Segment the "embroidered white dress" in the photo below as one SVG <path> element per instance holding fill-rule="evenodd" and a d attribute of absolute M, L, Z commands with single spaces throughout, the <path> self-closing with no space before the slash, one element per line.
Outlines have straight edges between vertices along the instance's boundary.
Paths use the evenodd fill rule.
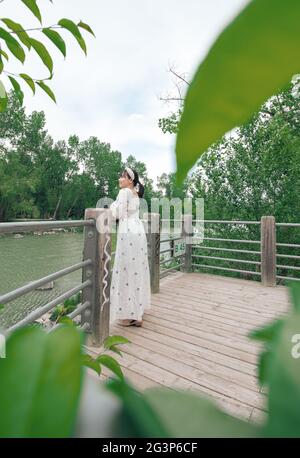
<path fill-rule="evenodd" d="M 114 219 L 119 219 L 115 257 L 113 266 L 110 293 L 110 324 L 114 323 L 118 319 L 129 319 L 142 320 L 144 311 L 150 308 L 151 302 L 150 276 L 148 258 L 147 240 L 143 223 L 139 216 L 139 198 L 130 188 L 122 188 L 119 192 L 116 200 L 111 204 L 110 208 Z"/>

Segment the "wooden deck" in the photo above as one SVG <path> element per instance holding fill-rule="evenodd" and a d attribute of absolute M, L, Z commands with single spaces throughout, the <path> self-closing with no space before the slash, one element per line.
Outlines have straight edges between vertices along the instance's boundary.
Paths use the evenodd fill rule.
<path fill-rule="evenodd" d="M 266 395 L 261 391 L 256 378 L 256 364 L 260 346 L 247 337 L 248 332 L 287 312 L 289 305 L 288 289 L 284 286 L 266 287 L 257 282 L 207 274 L 174 272 L 160 281 L 160 293 L 152 295 L 152 308 L 144 317 L 144 324 L 142 328 L 115 326 L 109 333 L 127 337 L 132 342 L 122 346 L 123 358 L 114 354 L 120 362 L 125 376 L 134 386 L 140 390 L 156 386 L 163 386 L 175 390 L 191 390 L 213 398 L 223 410 L 235 416 L 254 422 L 260 422 L 264 419 L 266 407 Z M 97 348 L 88 348 L 92 355 L 98 354 Z M 109 371 L 104 371 L 104 376 L 108 375 Z"/>

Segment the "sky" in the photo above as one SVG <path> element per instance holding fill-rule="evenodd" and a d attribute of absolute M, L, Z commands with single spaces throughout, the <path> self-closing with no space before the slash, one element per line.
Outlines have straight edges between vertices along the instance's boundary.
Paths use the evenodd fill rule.
<path fill-rule="evenodd" d="M 112 149 L 120 151 L 124 162 L 130 153 L 146 164 L 149 176 L 156 181 L 156 176 L 176 170 L 175 155 L 175 135 L 163 134 L 158 125 L 158 119 L 176 110 L 176 104 L 166 104 L 159 99 L 167 94 L 175 94 L 174 78 L 168 70 L 170 66 L 191 80 L 194 73 L 220 32 L 248 2 L 248 0 L 87 0 L 53 0 L 53 4 L 46 0 L 37 0 L 43 19 L 43 26 L 55 25 L 61 17 L 71 19 L 76 23 L 81 20 L 89 24 L 97 38 L 82 30 L 87 46 L 87 57 L 83 52 L 71 34 L 65 30 L 60 31 L 67 44 L 67 55 L 66 59 L 40 31 L 30 31 L 31 36 L 45 43 L 54 60 L 54 75 L 49 84 L 57 99 L 57 105 L 38 87 L 35 97 L 29 88 L 22 83 L 25 95 L 24 105 L 28 114 L 35 110 L 45 112 L 47 132 L 56 140 L 67 139 L 70 135 L 77 134 L 82 142 L 93 135 L 110 144 Z M 21 24 L 26 29 L 40 26 L 39 22 L 20 0 L 5 0 L 0 5 L 1 17 L 8 17 Z M 32 49 L 23 66 L 12 57 L 6 69 L 13 72 L 24 72 L 35 78 L 48 78 L 48 71 Z M 10 83 L 5 81 L 6 88 L 10 88 Z"/>

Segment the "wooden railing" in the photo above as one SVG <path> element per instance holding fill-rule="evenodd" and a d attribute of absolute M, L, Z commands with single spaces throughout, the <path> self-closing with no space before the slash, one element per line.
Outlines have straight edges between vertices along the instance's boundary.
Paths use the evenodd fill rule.
<path fill-rule="evenodd" d="M 296 272 L 300 270 L 299 266 L 276 263 L 277 258 L 287 259 L 298 262 L 300 256 L 287 253 L 277 253 L 276 249 L 281 248 L 287 251 L 293 248 L 300 249 L 300 244 L 276 242 L 276 228 L 300 228 L 300 224 L 290 223 L 276 223 L 274 216 L 263 216 L 260 221 L 192 220 L 192 215 L 183 215 L 181 233 L 161 236 L 161 221 L 159 213 L 146 213 L 143 218 L 147 235 L 149 268 L 151 281 L 151 293 L 159 293 L 160 279 L 179 269 L 183 272 L 213 270 L 259 277 L 263 285 L 275 286 L 277 281 L 293 279 L 300 280 L 300 278 L 282 274 L 283 270 Z M 5 304 L 47 283 L 77 270 L 82 269 L 82 282 L 32 312 L 22 320 L 7 329 L 7 333 L 25 325 L 34 322 L 66 299 L 82 290 L 82 301 L 73 312 L 67 315 L 72 319 L 80 314 L 81 320 L 80 325 L 88 335 L 88 344 L 99 346 L 109 334 L 109 294 L 113 253 L 111 249 L 111 215 L 109 209 L 93 208 L 85 210 L 85 219 L 81 221 L 68 221 L 0 223 L 0 233 L 25 232 L 47 229 L 75 227 L 84 227 L 84 241 L 82 261 L 78 263 L 39 279 L 0 296 L 0 304 Z M 193 222 L 201 222 L 205 224 L 253 226 L 257 228 L 256 233 L 260 235 L 254 239 L 211 237 L 203 236 L 203 243 L 193 245 Z M 256 270 L 241 269 L 219 265 L 203 264 L 197 261 L 208 260 L 229 263 L 239 263 L 254 266 Z M 251 256 L 258 259 L 247 259 L 208 255 L 212 251 Z M 176 243 L 180 240 L 185 244 L 185 250 L 177 256 L 175 252 Z M 226 244 L 241 244 L 258 247 L 253 250 L 230 247 Z M 103 233 L 97 226 L 99 216 L 106 229 Z M 170 255 L 168 259 L 160 259 L 166 252 Z M 167 248 L 160 249 L 163 243 L 168 244 Z M 210 245 L 217 242 L 219 246 Z M 219 241 L 226 245 L 221 247 Z"/>

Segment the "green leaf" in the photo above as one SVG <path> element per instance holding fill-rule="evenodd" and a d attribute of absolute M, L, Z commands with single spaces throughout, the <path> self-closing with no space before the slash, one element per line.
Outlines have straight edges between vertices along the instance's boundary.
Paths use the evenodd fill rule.
<path fill-rule="evenodd" d="M 70 31 L 77 41 L 85 53 L 86 55 L 87 53 L 87 51 L 85 42 L 77 25 L 72 21 L 68 19 L 64 18 L 60 20 L 59 20 L 58 24 L 69 31 Z"/>
<path fill-rule="evenodd" d="M 274 344 L 274 349 L 269 366 L 269 420 L 265 430 L 265 435 L 275 437 L 300 437 L 300 386 L 299 382 L 300 378 L 300 315 L 299 311 L 289 316 Z M 297 344 L 293 336 L 299 336 Z"/>
<path fill-rule="evenodd" d="M 284 319 L 278 319 L 273 322 L 269 324 L 268 324 L 262 328 L 256 329 L 255 330 L 250 332 L 249 335 L 250 338 L 261 341 L 271 343 L 274 339 L 279 333 L 284 323 Z"/>
<path fill-rule="evenodd" d="M 36 0 L 21 0 L 31 11 L 37 18 L 40 22 L 41 24 L 42 22 L 42 20 L 40 11 L 37 5 Z"/>
<path fill-rule="evenodd" d="M 184 110 L 180 121 L 176 144 L 177 172 L 176 176 L 177 184 L 181 184 L 188 171 L 205 151 L 228 131 L 246 122 L 255 111 L 271 96 L 283 88 L 291 79 L 294 74 L 299 72 L 299 64 L 297 58 L 300 42 L 299 27 L 300 3 L 296 0 L 253 0 L 246 7 L 225 29 L 219 36 L 200 65 L 188 89 L 184 104 Z"/>
<path fill-rule="evenodd" d="M 111 349 L 111 346 L 122 344 L 130 343 L 130 341 L 126 338 L 121 336 L 115 335 L 114 336 L 110 336 L 105 339 L 103 344 L 105 349 Z"/>
<path fill-rule="evenodd" d="M 74 322 L 70 317 L 66 316 L 61 316 L 58 320 L 59 323 L 64 324 L 71 326 L 76 326 Z"/>
<path fill-rule="evenodd" d="M 27 33 L 24 29 L 21 24 L 17 23 L 12 20 L 8 18 L 3 18 L 0 20 L 5 23 L 7 27 L 11 29 L 14 33 L 15 32 L 21 42 L 29 49 L 31 48 L 30 39 L 29 35 Z"/>
<path fill-rule="evenodd" d="M 294 307 L 295 311 L 299 311 L 300 313 L 300 284 L 296 281 L 289 281 L 288 280 L 287 285 L 289 288 L 289 293 L 291 300 L 292 303 Z"/>
<path fill-rule="evenodd" d="M 37 84 L 50 96 L 52 100 L 56 103 L 56 99 L 54 94 L 50 88 L 45 83 L 41 81 L 37 81 L 36 84 Z"/>
<path fill-rule="evenodd" d="M 192 437 L 203 438 L 209 437 L 218 438 L 232 437 L 236 438 L 241 437 L 259 437 L 259 429 L 253 425 L 233 417 L 219 410 L 213 402 L 198 395 L 186 392 L 175 391 L 168 389 L 154 388 L 145 390 L 144 397 L 159 417 L 164 427 L 168 431 L 169 437 L 176 438 L 188 438 Z"/>
<path fill-rule="evenodd" d="M 95 359 L 93 359 L 90 355 L 86 354 L 83 354 L 82 357 L 82 363 L 83 365 L 92 369 L 100 376 L 101 372 L 101 366 L 99 362 Z"/>
<path fill-rule="evenodd" d="M 20 73 L 20 77 L 24 79 L 28 85 L 29 85 L 33 92 L 34 95 L 35 93 L 35 84 L 32 78 L 28 75 L 24 73 Z"/>
<path fill-rule="evenodd" d="M 124 381 L 121 381 L 117 379 L 111 379 L 113 380 L 106 381 L 104 385 L 108 390 L 116 395 L 121 401 L 123 405 L 123 416 L 119 418 L 120 430 L 127 437 L 161 437 L 166 438 L 171 437 L 168 430 L 165 426 L 161 417 L 150 404 L 143 394 L 141 394 Z"/>
<path fill-rule="evenodd" d="M 32 46 L 35 50 L 45 65 L 49 70 L 52 75 L 53 69 L 53 61 L 51 56 L 45 46 L 39 41 L 33 38 L 30 38 L 30 42 Z"/>
<path fill-rule="evenodd" d="M 122 353 L 119 349 L 119 348 L 113 345 L 110 347 L 110 350 L 122 357 L 123 357 Z"/>
<path fill-rule="evenodd" d="M 4 112 L 6 110 L 8 99 L 7 100 L 7 95 L 4 84 L 0 80 L 0 112 Z"/>
<path fill-rule="evenodd" d="M 5 42 L 8 48 L 17 59 L 24 63 L 25 59 L 25 53 L 22 47 L 16 39 L 8 32 L 4 29 L 5 28 L 0 27 L 0 38 L 2 38 Z"/>
<path fill-rule="evenodd" d="M 16 94 L 19 100 L 21 105 L 23 105 L 24 95 L 23 91 L 22 91 L 20 86 L 16 79 L 11 76 L 8 76 L 9 80 L 10 80 Z"/>
<path fill-rule="evenodd" d="M 79 27 L 80 27 L 84 29 L 96 37 L 93 31 L 89 25 L 81 21 L 77 24 L 78 26 Z"/>
<path fill-rule="evenodd" d="M 4 66 L 3 61 L 1 55 L 0 56 L 0 75 L 2 73 Z"/>
<path fill-rule="evenodd" d="M 64 56 L 65 58 L 66 56 L 66 46 L 65 42 L 62 38 L 58 32 L 49 28 L 43 28 L 42 31 L 52 42 L 61 52 Z"/>
<path fill-rule="evenodd" d="M 9 56 L 8 55 L 4 50 L 0 49 L 0 54 L 4 56 L 8 62 L 9 59 Z"/>
<path fill-rule="evenodd" d="M 83 372 L 81 357 L 81 335 L 77 329 L 65 326 L 60 327 L 49 333 L 38 327 L 29 326 L 16 331 L 9 336 L 6 343 L 6 359 L 1 360 L 0 367 L 0 437 L 41 437 L 45 438 L 54 437 L 69 437 L 73 432 L 77 411 Z"/>
<path fill-rule="evenodd" d="M 270 363 L 272 356 L 272 351 L 270 350 L 266 350 L 262 352 L 261 352 L 259 356 L 258 367 L 258 378 L 260 385 L 267 385 L 269 382 L 269 369 Z"/>
<path fill-rule="evenodd" d="M 96 358 L 96 361 L 103 365 L 109 369 L 116 375 L 121 379 L 123 380 L 124 377 L 120 366 L 118 362 L 113 358 L 111 356 L 102 354 Z"/>

